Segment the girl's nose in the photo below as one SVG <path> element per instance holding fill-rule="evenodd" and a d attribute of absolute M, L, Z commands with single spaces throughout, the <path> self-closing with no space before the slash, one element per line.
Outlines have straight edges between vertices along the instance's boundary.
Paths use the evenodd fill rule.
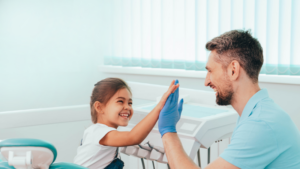
<path fill-rule="evenodd" d="M 131 110 L 131 107 L 129 105 L 125 105 L 125 110 Z"/>

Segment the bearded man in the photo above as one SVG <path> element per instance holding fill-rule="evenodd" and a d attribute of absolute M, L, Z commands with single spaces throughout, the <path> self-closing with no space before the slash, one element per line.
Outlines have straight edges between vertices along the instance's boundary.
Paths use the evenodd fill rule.
<path fill-rule="evenodd" d="M 300 135 L 299 131 L 287 113 L 283 110 L 270 98 L 266 89 L 260 89 L 258 82 L 259 73 L 263 64 L 263 50 L 258 40 L 252 37 L 249 31 L 233 30 L 213 39 L 206 44 L 206 49 L 211 51 L 209 58 L 206 65 L 207 73 L 205 81 L 205 85 L 214 89 L 216 93 L 216 101 L 218 105 L 231 105 L 235 109 L 239 116 L 228 148 L 221 154 L 219 158 L 206 167 L 208 169 L 236 169 L 240 168 L 245 169 L 300 169 Z M 198 167 L 186 154 L 183 149 L 175 129 L 179 118 L 172 118 L 181 114 L 176 109 L 162 110 L 159 119 L 159 127 L 169 164 L 172 169 L 193 169 Z"/>

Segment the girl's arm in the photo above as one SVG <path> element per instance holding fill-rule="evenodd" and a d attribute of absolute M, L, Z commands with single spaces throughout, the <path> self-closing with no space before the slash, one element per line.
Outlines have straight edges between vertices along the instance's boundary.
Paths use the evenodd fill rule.
<path fill-rule="evenodd" d="M 115 130 L 108 133 L 98 142 L 102 145 L 108 146 L 119 147 L 134 145 L 140 144 L 147 136 L 153 128 L 158 120 L 159 114 L 163 107 L 169 95 L 175 91 L 179 86 L 179 84 L 175 85 L 174 83 L 175 81 L 173 80 L 167 91 L 162 97 L 160 101 L 154 109 L 140 122 L 130 131 L 117 131 Z"/>

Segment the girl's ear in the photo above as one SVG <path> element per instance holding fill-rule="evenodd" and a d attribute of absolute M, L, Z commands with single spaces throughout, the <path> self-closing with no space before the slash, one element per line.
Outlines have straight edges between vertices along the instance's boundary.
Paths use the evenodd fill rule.
<path fill-rule="evenodd" d="M 94 106 L 93 104 L 95 110 L 97 111 L 97 114 L 104 114 L 103 108 L 105 107 L 98 101 L 94 102 Z"/>

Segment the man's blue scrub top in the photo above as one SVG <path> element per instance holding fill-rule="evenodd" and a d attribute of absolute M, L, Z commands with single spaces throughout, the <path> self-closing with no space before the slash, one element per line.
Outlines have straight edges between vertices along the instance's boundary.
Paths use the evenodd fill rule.
<path fill-rule="evenodd" d="M 300 169 L 300 133 L 288 114 L 284 111 L 269 97 L 266 89 L 262 89 L 253 96 L 251 98 L 246 105 L 242 113 L 241 117 L 239 117 L 231 139 L 231 142 L 227 149 L 221 154 L 221 157 L 230 163 L 240 168 L 245 169 Z"/>

